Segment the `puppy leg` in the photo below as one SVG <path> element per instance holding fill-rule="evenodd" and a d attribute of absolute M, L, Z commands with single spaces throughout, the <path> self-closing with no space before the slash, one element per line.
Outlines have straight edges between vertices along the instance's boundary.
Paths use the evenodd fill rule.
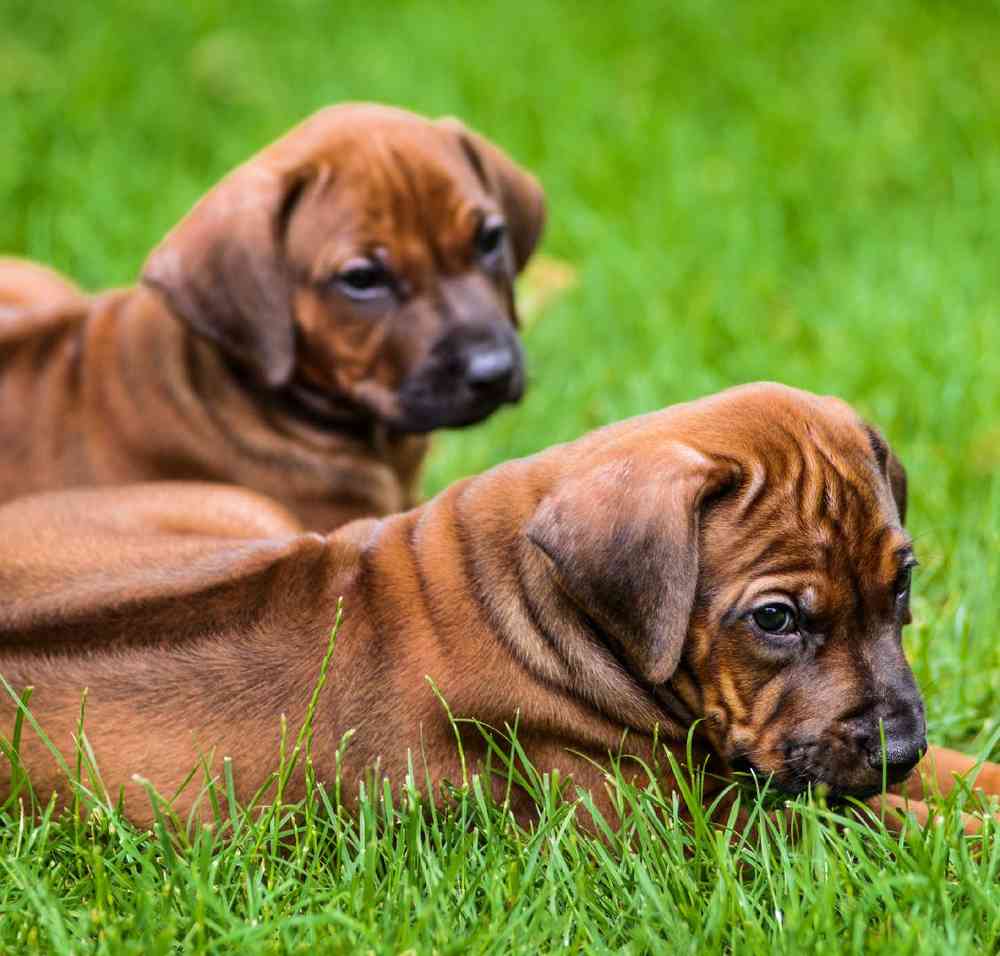
<path fill-rule="evenodd" d="M 1000 795 L 1000 764 L 988 762 L 979 763 L 977 759 L 947 748 L 931 746 L 911 776 L 898 790 L 903 795 L 920 801 L 932 794 L 947 796 L 955 787 L 959 779 L 968 777 L 973 789 L 988 795 Z M 978 767 L 978 772 L 971 776 Z"/>
<path fill-rule="evenodd" d="M 13 501 L 0 508 L 0 644 L 77 644 L 91 640 L 114 640 L 134 634 L 161 634 L 175 638 L 195 619 L 233 616 L 256 605 L 253 582 L 290 556 L 324 546 L 318 535 L 302 535 L 297 521 L 280 506 L 258 494 L 229 486 L 177 482 L 116 487 L 85 488 L 39 495 Z"/>
<path fill-rule="evenodd" d="M 301 533 L 303 529 L 299 520 L 280 504 L 264 495 L 240 487 L 222 484 L 186 482 L 151 482 L 122 487 L 114 491 L 117 506 L 113 524 L 114 530 L 163 534 L 194 534 L 224 538 L 270 538 Z M 94 493 L 95 502 L 100 502 L 108 492 L 103 489 Z M 85 498 L 77 512 L 77 522 L 80 514 L 87 514 Z"/>
<path fill-rule="evenodd" d="M 36 263 L 12 258 L 0 258 L 0 314 L 42 308 L 59 308 L 80 306 L 86 302 L 86 295 L 74 284 L 53 270 Z"/>
<path fill-rule="evenodd" d="M 42 546 L 41 535 L 59 535 L 69 540 L 108 538 L 127 536 L 198 535 L 205 537 L 259 539 L 299 534 L 302 530 L 300 522 L 279 503 L 261 494 L 235 486 L 196 482 L 151 482 L 115 487 L 80 488 L 29 496 L 0 507 L 0 533 L 3 537 L 0 559 L 17 557 L 22 562 Z"/>
<path fill-rule="evenodd" d="M 940 820 L 940 815 L 935 815 L 928 804 L 920 800 L 893 793 L 887 793 L 871 799 L 867 803 L 881 818 L 890 831 L 899 832 L 903 827 L 908 816 L 912 816 L 920 827 L 925 827 L 934 824 Z M 961 813 L 964 832 L 968 835 L 974 835 L 982 830 L 982 820 L 971 814 Z"/>
<path fill-rule="evenodd" d="M 934 814 L 925 799 L 934 796 L 947 796 L 964 779 L 974 790 L 986 795 L 1000 795 L 1000 765 L 987 762 L 981 764 L 974 758 L 948 748 L 931 747 L 908 779 L 890 792 L 868 800 L 868 805 L 881 815 L 889 829 L 901 830 L 906 814 L 912 815 L 922 827 L 935 822 Z M 968 835 L 978 833 L 982 828 L 982 819 L 972 814 L 962 813 L 963 828 Z"/>

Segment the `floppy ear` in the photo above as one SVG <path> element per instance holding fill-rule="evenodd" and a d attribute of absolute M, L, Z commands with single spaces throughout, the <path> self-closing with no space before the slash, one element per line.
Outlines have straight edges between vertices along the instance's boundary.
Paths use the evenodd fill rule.
<path fill-rule="evenodd" d="M 534 250 L 541 236 L 546 216 L 544 191 L 536 178 L 514 162 L 497 147 L 481 136 L 471 131 L 455 118 L 447 117 L 438 121 L 438 125 L 450 131 L 456 136 L 463 151 L 481 181 L 491 193 L 499 197 L 503 208 L 514 253 L 516 271 L 521 272 Z"/>
<path fill-rule="evenodd" d="M 907 476 L 905 468 L 901 462 L 890 449 L 887 461 L 887 476 L 893 496 L 897 506 L 901 524 L 905 526 L 908 503 Z"/>
<path fill-rule="evenodd" d="M 694 450 L 683 446 L 652 473 L 644 468 L 641 476 L 635 475 L 632 461 L 619 459 L 563 483 L 540 503 L 527 528 L 527 536 L 550 560 L 556 583 L 566 596 L 613 641 L 636 674 L 650 684 L 660 684 L 670 679 L 679 662 L 697 592 L 699 564 L 699 529 L 703 502 L 731 480 L 732 468 L 717 465 Z"/>
<path fill-rule="evenodd" d="M 270 388 L 286 384 L 293 370 L 295 354 L 291 278 L 281 248 L 288 219 L 306 181 L 305 174 L 281 174 L 253 160 L 235 170 L 204 197 L 152 252 L 143 268 L 142 281 L 162 294 L 171 310 L 201 334 L 217 343 L 227 354 L 246 366 Z"/>
<path fill-rule="evenodd" d="M 908 482 L 905 468 L 878 430 L 866 422 L 864 426 L 879 466 L 888 483 L 897 508 L 901 525 L 905 525 L 908 505 Z"/>

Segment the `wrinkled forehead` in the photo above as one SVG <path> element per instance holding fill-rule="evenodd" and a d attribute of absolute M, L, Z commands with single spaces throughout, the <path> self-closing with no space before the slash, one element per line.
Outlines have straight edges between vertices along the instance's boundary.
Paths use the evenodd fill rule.
<path fill-rule="evenodd" d="M 849 600 L 853 604 L 890 586 L 911 543 L 899 517 L 885 473 L 887 447 L 858 420 L 806 419 L 793 424 L 786 422 L 760 423 L 754 449 L 742 448 L 740 485 L 718 508 L 718 515 L 706 525 L 712 529 L 710 551 L 727 565 L 728 576 L 763 589 L 794 591 L 815 602 L 817 611 L 830 610 L 829 603 Z"/>
<path fill-rule="evenodd" d="M 324 110 L 291 131 L 261 154 L 268 163 L 283 170 L 312 169 L 318 175 L 337 180 L 365 200 L 384 194 L 387 189 L 420 197 L 445 198 L 453 192 L 489 191 L 486 177 L 468 143 L 453 128 L 398 109 L 368 105 L 350 105 Z"/>
<path fill-rule="evenodd" d="M 429 135 L 409 138 L 380 133 L 364 136 L 355 134 L 341 146 L 328 152 L 319 163 L 336 187 L 333 192 L 342 197 L 345 189 L 356 204 L 368 209 L 390 207 L 398 213 L 405 209 L 418 210 L 427 218 L 446 216 L 462 206 L 490 201 L 486 185 L 451 134 L 433 129 Z"/>
<path fill-rule="evenodd" d="M 817 420 L 804 420 L 791 427 L 786 423 L 774 423 L 772 428 L 762 427 L 754 447 L 744 449 L 741 463 L 742 481 L 738 497 L 740 520 L 749 526 L 768 516 L 776 519 L 782 509 L 787 517 L 780 523 L 796 530 L 804 538 L 814 540 L 858 540 L 885 526 L 898 526 L 898 517 L 885 474 L 886 450 L 884 444 L 859 423 L 831 428 Z"/>
<path fill-rule="evenodd" d="M 314 150 L 307 165 L 310 177 L 303 202 L 310 214 L 295 218 L 307 221 L 306 245 L 315 250 L 329 236 L 356 247 L 395 247 L 409 242 L 427 244 L 470 235 L 483 215 L 499 210 L 499 204 L 488 192 L 488 184 L 467 157 L 455 135 L 425 123 L 426 127 L 375 123 L 356 128 L 342 128 L 324 138 L 322 147 Z"/>

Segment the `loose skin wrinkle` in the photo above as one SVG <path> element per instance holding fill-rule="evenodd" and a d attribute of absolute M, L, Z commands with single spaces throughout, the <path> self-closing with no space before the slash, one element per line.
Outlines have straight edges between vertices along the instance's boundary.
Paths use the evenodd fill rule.
<path fill-rule="evenodd" d="M 52 493 L 0 507 L 0 670 L 17 690 L 33 685 L 32 711 L 71 764 L 81 690 L 88 687 L 87 734 L 110 792 L 125 788 L 127 813 L 143 826 L 151 823 L 148 802 L 133 777 L 139 773 L 169 795 L 203 756 L 232 757 L 237 797 L 246 801 L 277 764 L 281 714 L 294 723 L 305 711 L 341 597 L 345 614 L 329 678 L 315 715 L 313 764 L 319 780 L 332 781 L 342 735 L 355 731 L 342 771 L 347 795 L 371 766 L 400 786 L 412 755 L 433 786 L 461 779 L 453 729 L 427 678 L 432 679 L 455 716 L 499 728 L 516 724 L 526 753 L 541 772 L 558 770 L 591 792 L 602 813 L 615 820 L 605 783 L 615 755 L 633 755 L 673 786 L 657 738 L 684 764 L 689 733 L 698 765 L 709 765 L 706 800 L 737 770 L 752 770 L 790 792 L 823 784 L 834 794 L 870 795 L 881 786 L 880 725 L 885 731 L 889 780 L 911 796 L 921 792 L 911 772 L 925 746 L 922 702 L 900 644 L 909 594 L 898 590 L 911 549 L 889 477 L 894 459 L 879 460 L 863 422 L 842 401 L 761 383 L 642 416 L 455 484 L 424 506 L 383 519 L 354 522 L 327 536 L 303 533 L 294 515 L 250 491 L 179 483 Z M 68 791 L 44 745 L 26 728 L 21 754 L 40 799 Z M 799 630 L 765 633 L 752 614 L 759 603 L 786 603 Z M 947 788 L 953 768 L 972 766 L 933 748 L 920 766 Z M 488 748 L 476 730 L 462 723 L 465 758 L 472 771 L 485 769 Z M 838 521 L 816 507 L 826 485 L 836 490 Z M 15 711 L 0 702 L 0 730 L 10 737 Z M 193 808 L 197 787 L 176 799 L 182 816 Z M 792 564 L 760 564 L 762 547 Z M 644 783 L 642 764 L 625 761 L 636 782 Z M 295 777 L 286 795 L 296 800 L 304 783 Z M 72 592 L 39 584 L 78 581 Z M 522 794 L 516 805 L 523 820 L 532 812 Z M 1000 784 L 1000 767 L 983 776 Z"/>

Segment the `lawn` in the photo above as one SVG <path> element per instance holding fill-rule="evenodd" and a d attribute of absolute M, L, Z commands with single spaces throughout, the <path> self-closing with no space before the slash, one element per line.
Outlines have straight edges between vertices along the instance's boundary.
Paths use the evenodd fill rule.
<path fill-rule="evenodd" d="M 0 1 L 0 250 L 50 262 L 92 288 L 132 282 L 149 248 L 220 175 L 318 106 L 345 99 L 380 99 L 430 114 L 456 114 L 503 145 L 545 182 L 552 214 L 542 253 L 573 270 L 576 285 L 535 313 L 525 335 L 532 384 L 524 402 L 481 426 L 439 438 L 427 474 L 427 490 L 607 422 L 744 381 L 767 378 L 844 396 L 880 425 L 909 470 L 919 569 L 907 646 L 928 705 L 931 740 L 996 756 L 1000 702 L 1000 5 L 994 0 L 727 3 L 700 1 L 455 2 L 230 4 L 219 0 L 105 0 L 101 4 Z M 630 822 L 623 837 L 596 841 L 575 828 L 571 790 L 560 800 L 554 780 L 534 780 L 543 812 L 534 832 L 519 831 L 470 779 L 447 809 L 429 815 L 411 799 L 367 795 L 360 818 L 330 817 L 321 801 L 296 818 L 285 807 L 261 819 L 229 817 L 181 842 L 136 831 L 108 812 L 83 825 L 49 816 L 31 823 L 9 806 L 0 817 L 0 951 L 15 953 L 432 953 L 589 951 L 694 953 L 992 953 L 1000 943 L 1000 844 L 989 833 L 982 847 L 957 837 L 953 805 L 938 828 L 901 838 L 836 819 L 818 802 L 798 805 L 799 841 L 767 828 L 745 844 L 649 808 L 671 798 L 623 789 Z"/>

